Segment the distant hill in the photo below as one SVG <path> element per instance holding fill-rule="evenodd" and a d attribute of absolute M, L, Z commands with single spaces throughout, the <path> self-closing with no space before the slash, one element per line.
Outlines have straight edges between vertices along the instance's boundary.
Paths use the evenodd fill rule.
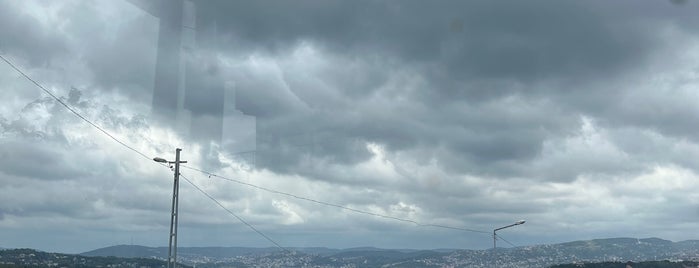
<path fill-rule="evenodd" d="M 68 254 L 56 253 L 50 253 L 39 251 L 32 249 L 5 249 L 0 251 L 0 267 L 6 268 L 27 267 L 47 268 L 50 267 L 111 267 L 115 268 L 138 267 L 166 267 L 167 263 L 163 260 L 144 258 L 129 258 L 107 257 L 92 257 Z M 189 266 L 183 266 L 183 268 L 187 268 Z"/>
<path fill-rule="evenodd" d="M 662 260 L 699 260 L 699 241 L 695 240 L 676 242 L 655 238 L 638 239 L 634 238 L 610 238 L 545 245 L 524 246 L 513 248 L 500 248 L 496 251 L 489 250 L 455 250 L 443 249 L 437 250 L 385 249 L 369 247 L 342 249 L 335 249 L 319 247 L 313 248 L 289 248 L 293 253 L 286 253 L 274 248 L 216 247 L 178 247 L 178 257 L 182 262 L 200 267 L 221 267 L 222 263 L 236 264 L 232 266 L 255 265 L 263 262 L 275 267 L 275 263 L 284 263 L 287 267 L 291 263 L 296 263 L 298 267 L 318 266 L 337 267 L 345 265 L 359 267 L 378 267 L 386 265 L 400 267 L 436 267 L 445 266 L 468 267 L 492 267 L 496 260 L 500 267 L 545 267 L 558 264 L 575 263 L 593 263 Z M 80 254 L 86 256 L 105 256 L 153 258 L 166 258 L 167 247 L 150 247 L 121 245 L 94 250 Z"/>
<path fill-rule="evenodd" d="M 178 247 L 178 256 L 204 256 L 214 258 L 230 258 L 239 256 L 274 253 L 281 251 L 277 248 L 227 247 Z M 85 256 L 111 256 L 132 258 L 136 257 L 145 258 L 153 257 L 166 258 L 168 251 L 168 247 L 149 247 L 134 245 L 115 245 L 86 252 L 79 254 Z M 409 253 L 421 251 L 413 249 L 384 249 L 372 247 L 362 247 L 343 249 L 336 249 L 321 247 L 293 247 L 287 249 L 308 254 L 327 256 L 343 253 L 358 252 L 388 252 Z M 439 252 L 452 252 L 457 249 L 440 249 Z"/>
<path fill-rule="evenodd" d="M 135 245 L 115 245 L 117 246 L 112 246 L 98 249 L 83 253 L 79 254 L 85 256 L 109 256 L 130 258 L 139 257 L 153 257 L 166 258 L 168 248 L 164 248 L 162 247 L 158 248 L 141 246 Z"/>
<path fill-rule="evenodd" d="M 277 248 L 259 248 L 237 247 L 178 247 L 178 256 L 186 257 L 187 256 L 205 256 L 213 258 L 228 258 L 245 255 L 271 253 L 279 251 Z M 152 257 L 167 258 L 168 252 L 168 247 L 149 247 L 133 245 L 118 245 L 98 249 L 82 253 L 79 255 L 88 256 L 109 256 L 133 258 L 136 257 L 147 258 Z M 316 254 L 333 250 L 322 250 L 325 248 L 309 248 L 311 252 Z"/>

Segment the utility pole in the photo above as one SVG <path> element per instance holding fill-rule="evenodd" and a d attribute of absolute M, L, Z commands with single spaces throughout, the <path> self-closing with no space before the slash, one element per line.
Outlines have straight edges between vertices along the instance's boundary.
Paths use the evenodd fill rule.
<path fill-rule="evenodd" d="M 497 229 L 493 231 L 493 259 L 494 265 L 493 267 L 497 268 L 497 261 L 496 244 L 497 237 L 496 233 Z"/>
<path fill-rule="evenodd" d="M 172 202 L 171 217 L 170 229 L 169 244 L 168 267 L 176 268 L 177 250 L 177 236 L 178 214 L 179 188 L 179 175 L 180 153 L 181 149 L 177 147 L 176 151 L 176 155 L 174 175 L 173 192 Z"/>
<path fill-rule="evenodd" d="M 167 268 L 176 268 L 177 252 L 177 237 L 178 215 L 179 186 L 179 167 L 180 163 L 187 163 L 187 161 L 180 161 L 180 151 L 183 149 L 177 148 L 176 151 L 176 157 L 175 161 L 168 161 L 162 158 L 157 157 L 152 160 L 163 163 L 175 164 L 174 171 L 174 180 L 173 187 L 172 206 L 171 213 L 170 230 L 169 237 L 168 262 Z"/>
<path fill-rule="evenodd" d="M 494 267 L 498 268 L 497 267 L 497 261 L 496 246 L 496 242 L 497 238 L 496 231 L 515 226 L 523 224 L 527 221 L 524 220 L 520 220 L 514 223 L 503 227 L 497 228 L 493 230 L 493 243 Z"/>
<path fill-rule="evenodd" d="M 493 233 L 493 250 L 497 249 L 496 248 L 496 230 L 494 230 Z"/>

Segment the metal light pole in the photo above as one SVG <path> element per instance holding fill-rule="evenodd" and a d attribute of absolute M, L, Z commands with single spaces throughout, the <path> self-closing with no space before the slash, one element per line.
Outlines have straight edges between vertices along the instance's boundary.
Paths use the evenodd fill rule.
<path fill-rule="evenodd" d="M 177 148 L 176 151 L 176 157 L 175 161 L 168 161 L 165 159 L 158 157 L 152 159 L 157 162 L 164 163 L 175 164 L 174 174 L 173 193 L 172 202 L 171 219 L 169 240 L 168 261 L 168 268 L 176 268 L 177 250 L 177 236 L 178 214 L 179 185 L 179 163 L 187 163 L 187 161 L 180 161 L 180 151 L 183 149 Z"/>
<path fill-rule="evenodd" d="M 523 224 L 527 221 L 524 220 L 520 220 L 512 224 L 498 228 L 494 229 L 493 232 L 493 251 L 494 257 L 495 267 L 497 267 L 497 256 L 495 255 L 496 253 L 496 242 L 497 238 L 496 231 L 511 227 Z"/>

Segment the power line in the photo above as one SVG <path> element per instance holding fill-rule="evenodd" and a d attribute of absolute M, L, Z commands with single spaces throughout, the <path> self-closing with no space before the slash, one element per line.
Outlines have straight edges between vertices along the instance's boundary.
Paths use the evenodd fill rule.
<path fill-rule="evenodd" d="M 212 196 L 206 192 L 180 173 L 180 177 L 184 179 L 190 184 L 226 211 L 255 232 L 273 244 L 277 247 L 286 252 L 291 253 L 291 252 L 263 233 L 247 222 L 242 218 L 236 214 L 226 207 L 216 199 Z"/>
<path fill-rule="evenodd" d="M 150 161 L 150 157 L 123 142 L 96 124 L 89 120 L 81 114 L 40 84 L 25 73 L 10 61 L 2 55 L 0 53 L 0 58 L 21 75 L 54 99 L 75 115 L 95 128 L 119 144 L 142 156 Z M 180 174 L 184 179 L 201 192 L 227 211 L 234 216 L 240 221 L 281 249 L 290 252 L 282 247 L 272 239 L 268 237 L 231 211 L 226 208 L 219 202 L 188 179 Z M 158 163 L 163 166 L 168 167 L 166 164 Z"/>
<path fill-rule="evenodd" d="M 345 210 L 367 215 L 415 224 L 416 226 L 433 227 L 471 232 L 489 234 L 489 232 L 466 228 L 434 224 L 425 224 L 412 220 L 381 214 L 355 209 L 340 205 L 313 199 L 271 189 L 240 181 L 228 178 L 209 172 L 199 169 L 182 165 L 183 167 L 226 180 L 269 192 L 319 204 L 339 208 Z M 0 54 L 0 58 L 16 71 L 58 102 L 75 115 L 95 128 L 116 142 L 147 159 L 150 161 L 152 158 L 128 145 L 82 115 L 66 103 L 25 73 L 6 58 Z M 277 246 L 283 249 L 282 247 L 229 210 L 223 206 L 216 200 L 186 178 L 185 179 L 191 184 L 200 191 L 242 222 L 247 225 L 256 232 Z M 168 165 L 160 164 L 166 166 Z"/>
<path fill-rule="evenodd" d="M 192 170 L 200 172 L 209 176 L 219 178 L 228 181 L 251 187 L 261 190 L 280 195 L 288 196 L 293 198 L 327 206 L 339 208 L 345 210 L 367 215 L 389 219 L 414 224 L 418 226 L 429 227 L 434 227 L 447 229 L 458 230 L 477 233 L 490 234 L 490 232 L 466 228 L 465 228 L 434 224 L 425 224 L 412 220 L 376 213 L 365 211 L 327 202 L 301 196 L 276 190 L 260 186 L 234 179 L 229 178 L 216 174 L 196 168 L 185 165 L 180 165 L 183 167 Z"/>
<path fill-rule="evenodd" d="M 56 96 L 51 92 L 36 81 L 30 77 L 17 67 L 10 61 L 2 55 L 0 53 L 0 58 L 16 71 L 39 88 L 49 95 L 75 115 L 81 119 L 97 129 L 110 138 L 123 146 L 129 149 L 147 159 L 150 160 L 151 158 L 141 152 L 130 146 L 126 144 L 99 126 L 86 118 L 79 113 L 62 100 Z"/>
<path fill-rule="evenodd" d="M 496 235 L 496 239 L 497 238 L 505 242 L 513 247 L 517 247 L 517 246 L 503 238 L 501 235 Z"/>

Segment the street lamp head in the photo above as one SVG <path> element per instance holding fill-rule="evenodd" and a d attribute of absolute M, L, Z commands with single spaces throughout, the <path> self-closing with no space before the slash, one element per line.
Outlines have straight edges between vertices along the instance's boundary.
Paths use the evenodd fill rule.
<path fill-rule="evenodd" d="M 514 224 L 519 225 L 523 224 L 527 221 L 524 220 L 520 220 L 518 221 Z"/>
<path fill-rule="evenodd" d="M 167 160 L 159 157 L 156 157 L 152 159 L 156 162 L 165 163 L 169 162 Z"/>

